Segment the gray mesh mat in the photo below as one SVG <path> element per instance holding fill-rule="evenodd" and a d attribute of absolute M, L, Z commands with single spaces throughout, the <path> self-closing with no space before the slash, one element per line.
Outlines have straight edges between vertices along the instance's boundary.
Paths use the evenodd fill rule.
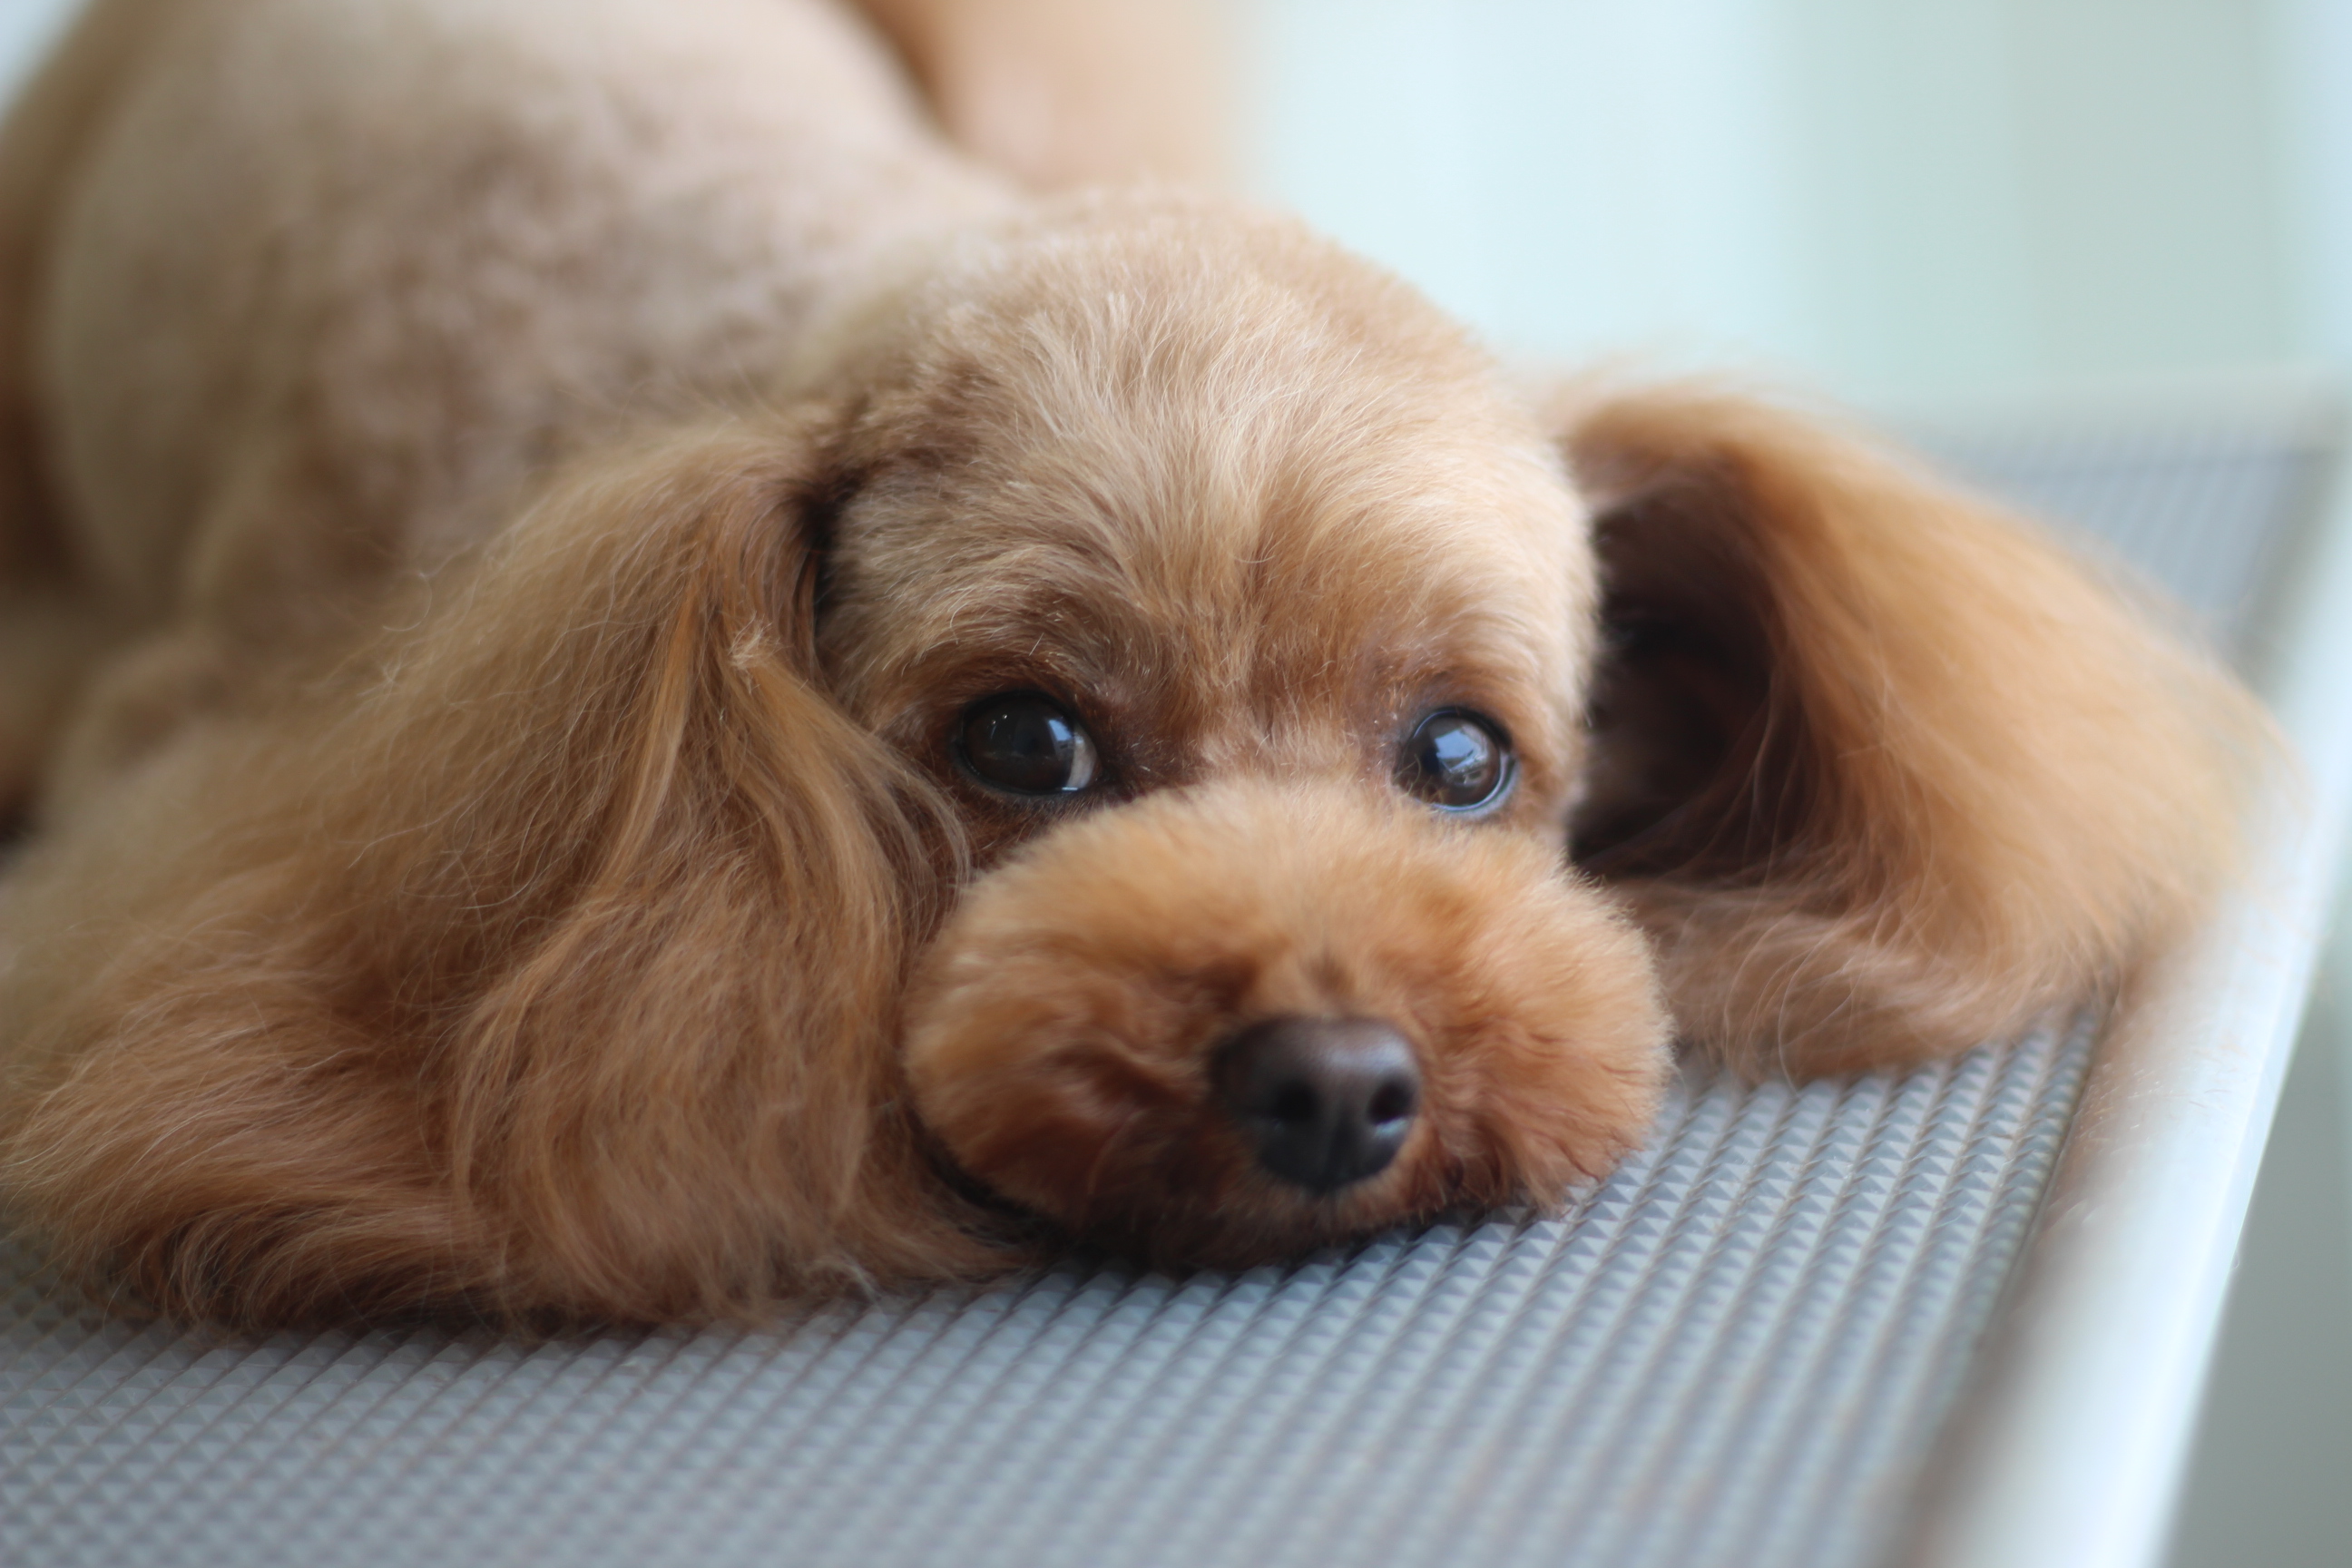
<path fill-rule="evenodd" d="M 1285 1270 L 1174 1279 L 1074 1265 L 1017 1288 L 814 1310 L 772 1333 L 611 1337 L 529 1348 L 430 1332 L 226 1342 L 105 1322 L 58 1296 L 19 1259 L 5 1309 L 17 1357 L 0 1381 L 7 1418 L 6 1557 L 27 1563 L 904 1563 L 1713 1561 L 1814 1565 L 1856 1561 L 1958 1369 L 1950 1352 L 1979 1331 L 2057 1147 L 2087 1053 L 2087 1028 L 1979 1051 L 1935 1072 L 1743 1090 L 1718 1080 L 1678 1091 L 1661 1136 L 1564 1218 L 1439 1227 Z"/>
<path fill-rule="evenodd" d="M 11 1564 L 1249 1563 L 1365 1560 L 1401 1563 L 1862 1565 L 1884 1550 L 2014 1261 L 2076 1096 L 2095 1032 L 2088 1019 L 1923 1071 L 1801 1086 L 1686 1082 L 1648 1148 L 1558 1221 L 1502 1217 L 1385 1239 L 1285 1270 L 1170 1279 L 1080 1258 L 1011 1289 L 809 1309 L 765 1332 L 608 1336 L 536 1346 L 425 1331 L 228 1341 L 95 1319 L 20 1253 L 0 1248 L 0 1561 Z M 2073 512 L 2236 634 L 2316 485 L 2327 450 L 2305 433 L 2205 430 L 2064 443 L 2039 438 L 1940 449 L 1984 479 Z"/>
<path fill-rule="evenodd" d="M 1921 444 L 1949 469 L 2091 542 L 2151 580 L 2220 641 L 2235 646 L 2256 628 L 2279 575 L 2293 521 L 2309 513 L 2330 474 L 2336 455 L 2331 420 L 2324 408 L 2302 408 L 2284 416 L 2176 419 L 2157 426 L 2072 420 L 2055 426 L 1935 432 Z"/>

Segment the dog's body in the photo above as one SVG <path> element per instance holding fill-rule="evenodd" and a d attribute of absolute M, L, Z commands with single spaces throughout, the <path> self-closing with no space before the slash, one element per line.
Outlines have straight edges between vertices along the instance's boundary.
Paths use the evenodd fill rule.
<path fill-rule="evenodd" d="M 947 1165 L 1055 1222 L 1176 1259 L 1254 1259 L 1452 1204 L 1551 1199 L 1640 1136 L 1668 1065 L 1669 1023 L 1733 1063 L 1821 1070 L 1948 1052 L 2096 986 L 2187 913 L 2226 855 L 2238 699 L 2036 541 L 1856 447 L 1762 408 L 1686 393 L 1527 405 L 1428 304 L 1284 220 L 1152 188 L 1040 200 L 943 141 L 874 33 L 813 0 L 108 0 L 68 45 L 0 148 L 0 342 L 15 495 L 2 535 L 0 786 L 38 802 L 36 840 L 0 897 L 6 1188 L 68 1264 L 175 1310 L 257 1321 L 453 1305 L 513 1318 L 652 1319 L 748 1310 L 783 1289 L 985 1272 L 1020 1256 Z M 987 103 L 912 3 L 878 6 L 941 104 Z M 1003 139 L 1054 173 L 1085 159 L 1014 115 Z"/>

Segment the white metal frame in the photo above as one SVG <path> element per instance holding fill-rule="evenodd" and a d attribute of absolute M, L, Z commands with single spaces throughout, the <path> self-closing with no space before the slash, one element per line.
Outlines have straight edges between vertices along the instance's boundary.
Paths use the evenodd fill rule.
<path fill-rule="evenodd" d="M 2297 773 L 2282 769 L 2259 802 L 2248 877 L 2190 945 L 2141 976 L 2103 1043 L 2009 1298 L 1936 1456 L 1901 1563 L 1933 1568 L 2152 1568 L 2165 1550 L 2241 1231 L 2324 941 L 2352 801 L 2352 487 L 2340 482 L 2290 564 L 2253 675 L 2301 762 Z"/>

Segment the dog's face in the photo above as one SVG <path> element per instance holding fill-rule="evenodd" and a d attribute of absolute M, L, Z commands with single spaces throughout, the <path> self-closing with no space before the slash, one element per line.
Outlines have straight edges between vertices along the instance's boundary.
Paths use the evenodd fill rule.
<path fill-rule="evenodd" d="M 1664 1068 L 1664 1031 L 1643 940 L 1563 863 L 1564 832 L 1583 765 L 1580 708 L 1599 595 L 1585 519 L 1541 436 L 1493 393 L 1487 368 L 1427 306 L 1359 266 L 1269 226 L 1243 246 L 1118 234 L 1034 255 L 925 322 L 915 348 L 881 374 L 847 442 L 856 482 L 833 524 L 818 648 L 835 697 L 954 800 L 980 873 L 929 954 L 906 1023 L 906 1059 L 921 1120 L 965 1171 L 1076 1229 L 1141 1241 L 1160 1257 L 1245 1261 L 1454 1202 L 1555 1197 L 1571 1177 L 1601 1172 L 1647 1121 Z"/>

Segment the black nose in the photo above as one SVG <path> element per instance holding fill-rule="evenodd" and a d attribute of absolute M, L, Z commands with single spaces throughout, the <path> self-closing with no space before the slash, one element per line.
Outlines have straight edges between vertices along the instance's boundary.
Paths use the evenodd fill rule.
<path fill-rule="evenodd" d="M 1213 1068 L 1217 1094 L 1255 1149 L 1260 1165 L 1274 1174 L 1321 1195 L 1376 1174 L 1389 1165 L 1409 1133 L 1420 1100 L 1420 1077 L 1412 1047 L 1392 1026 L 1372 1019 L 1282 1016 L 1254 1025 L 1235 1035 L 1218 1051 Z"/>

